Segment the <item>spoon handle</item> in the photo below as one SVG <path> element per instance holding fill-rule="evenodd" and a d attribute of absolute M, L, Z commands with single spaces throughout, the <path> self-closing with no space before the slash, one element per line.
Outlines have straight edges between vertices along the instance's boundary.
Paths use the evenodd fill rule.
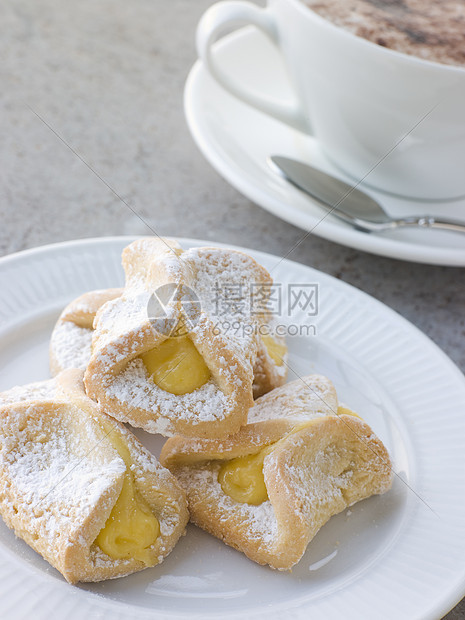
<path fill-rule="evenodd" d="M 457 232 L 465 233 L 465 223 L 452 219 L 438 218 L 431 216 L 423 216 L 419 217 L 408 217 L 394 221 L 393 223 L 398 227 L 406 227 L 411 226 L 425 228 L 430 228 L 439 229 Z"/>

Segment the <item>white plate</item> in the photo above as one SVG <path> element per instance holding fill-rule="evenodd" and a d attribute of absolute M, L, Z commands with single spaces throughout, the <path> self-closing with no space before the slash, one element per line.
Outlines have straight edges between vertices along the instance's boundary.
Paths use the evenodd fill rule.
<path fill-rule="evenodd" d="M 330 163 L 321 150 L 317 141 L 309 136 L 294 130 L 234 98 L 212 79 L 201 62 L 197 62 L 189 75 L 185 89 L 185 112 L 189 128 L 197 144 L 209 162 L 228 182 L 251 200 L 277 216 L 307 231 L 347 246 L 390 257 L 431 264 L 458 266 L 465 266 L 465 235 L 427 230 L 407 230 L 378 234 L 362 233 L 330 216 L 321 221 L 326 212 L 312 199 L 293 187 L 273 171 L 267 163 L 267 158 L 272 154 L 286 155 L 312 164 L 349 182 L 353 182 Z M 215 49 L 219 63 L 234 77 L 252 88 L 284 101 L 292 101 L 293 95 L 281 57 L 275 47 L 259 32 L 249 27 L 234 33 L 218 43 Z M 430 214 L 447 216 L 465 220 L 465 200 L 437 205 L 405 200 L 370 190 L 392 216 Z"/>
<path fill-rule="evenodd" d="M 281 573 L 259 565 L 192 526 L 162 565 L 121 579 L 91 585 L 69 586 L 44 560 L 0 524 L 0 618 L 33 618 L 74 620 L 87 617 L 116 620 L 136 618 L 248 618 L 274 620 L 283 618 L 404 620 L 439 618 L 465 594 L 465 380 L 449 359 L 419 331 L 388 308 L 354 288 L 310 268 L 262 253 L 250 251 L 286 290 L 288 284 L 319 284 L 319 307 L 315 317 L 303 311 L 285 319 L 286 324 L 308 325 L 308 335 L 289 338 L 290 364 L 299 375 L 320 371 L 334 380 L 341 400 L 361 413 L 386 444 L 394 460 L 396 477 L 393 489 L 383 496 L 370 498 L 332 519 L 318 534 L 293 572 Z M 123 277 L 119 256 L 129 238 L 107 238 L 52 245 L 0 259 L 0 369 L 0 389 L 48 377 L 47 346 L 52 327 L 62 307 L 74 297 L 90 289 L 122 285 Z M 156 451 L 160 448 L 161 438 L 137 432 L 144 442 Z M 197 241 L 181 240 L 184 246 L 199 245 Z"/>

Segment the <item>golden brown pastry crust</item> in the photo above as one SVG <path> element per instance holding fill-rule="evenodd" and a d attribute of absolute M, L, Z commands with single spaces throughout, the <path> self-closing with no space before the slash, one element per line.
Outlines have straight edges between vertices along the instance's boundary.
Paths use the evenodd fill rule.
<path fill-rule="evenodd" d="M 337 415 L 338 405 L 337 393 L 331 381 L 322 375 L 313 374 L 288 383 L 257 399 L 248 413 L 248 422 L 234 435 L 228 438 L 219 440 L 199 439 L 193 440 L 179 436 L 174 437 L 165 443 L 160 457 L 169 469 L 176 465 L 179 458 L 185 463 L 202 461 L 207 451 L 210 459 L 228 459 L 257 452 L 261 447 L 277 441 L 297 425 L 319 416 Z"/>
<path fill-rule="evenodd" d="M 255 419 L 233 436 L 223 441 L 193 440 L 175 437 L 165 443 L 160 459 L 177 477 L 187 494 L 192 521 L 227 544 L 243 552 L 253 561 L 283 570 L 291 568 L 301 557 L 310 541 L 329 518 L 361 499 L 387 491 L 392 483 L 391 462 L 386 448 L 361 418 L 346 414 L 338 415 L 333 403 L 316 411 L 310 407 L 316 403 L 314 389 L 321 395 L 328 386 L 322 377 L 304 377 L 307 388 L 300 380 L 275 390 L 257 400 Z M 258 506 L 249 506 L 226 496 L 218 482 L 218 472 L 221 462 L 240 456 L 254 454 L 273 444 L 273 450 L 264 458 L 263 472 L 269 500 Z M 276 417 L 280 407 L 283 415 Z M 326 400 L 331 401 L 331 389 Z"/>
<path fill-rule="evenodd" d="M 97 313 L 94 325 L 93 354 L 85 372 L 86 392 L 116 418 L 151 432 L 169 436 L 176 434 L 201 437 L 215 437 L 226 436 L 236 431 L 245 423 L 248 409 L 253 403 L 253 367 L 257 356 L 258 340 L 256 319 L 250 313 L 240 314 L 242 329 L 236 332 L 215 316 L 212 309 L 212 286 L 223 281 L 231 285 L 249 287 L 252 282 L 270 283 L 270 275 L 251 258 L 240 252 L 217 248 L 194 248 L 184 252 L 176 242 L 171 240 L 144 239 L 134 242 L 123 251 L 123 265 L 126 275 L 126 287 L 121 297 L 104 305 Z M 148 317 L 147 308 L 151 295 L 165 284 L 188 287 L 199 297 L 201 308 L 196 323 L 188 333 L 210 370 L 212 377 L 208 384 L 187 395 L 176 396 L 163 391 L 150 380 L 139 356 L 161 344 L 167 336 L 154 328 Z M 174 299 L 166 310 L 168 317 L 181 317 L 182 308 L 178 300 Z"/>
<path fill-rule="evenodd" d="M 102 305 L 120 296 L 123 290 L 116 287 L 88 292 L 75 299 L 67 305 L 59 317 L 52 333 L 49 349 L 49 359 L 51 375 L 55 376 L 64 370 L 71 368 L 85 369 L 90 358 L 91 352 L 91 344 L 93 332 L 93 322 L 96 314 Z"/>
<path fill-rule="evenodd" d="M 121 491 L 126 465 L 108 438 L 108 430 L 102 430 L 102 423 L 124 439 L 134 464 L 132 470 L 136 487 L 159 521 L 161 532 L 152 549 L 155 564 L 161 562 L 171 550 L 183 532 L 188 518 L 185 495 L 174 478 L 140 443 L 125 427 L 105 414 L 83 393 L 82 372 L 70 369 L 56 378 L 56 394 L 50 399 L 28 399 L 30 391 L 26 390 L 26 399 L 6 397 L 0 399 L 0 511 L 7 525 L 58 570 L 71 583 L 79 581 L 96 581 L 126 575 L 146 567 L 142 562 L 134 559 L 113 560 L 94 543 Z"/>
<path fill-rule="evenodd" d="M 285 349 L 285 353 L 282 358 L 282 363 L 278 364 L 272 359 L 264 342 L 261 336 L 259 338 L 258 352 L 254 368 L 254 378 L 253 389 L 254 399 L 256 399 L 272 390 L 285 384 L 287 377 L 287 350 L 285 337 L 276 332 L 275 318 L 273 315 L 265 316 L 259 332 L 271 336 L 276 343 Z"/>
<path fill-rule="evenodd" d="M 91 291 L 80 296 L 68 304 L 59 317 L 52 333 L 49 349 L 50 370 L 53 377 L 65 370 L 72 368 L 86 369 L 91 356 L 91 346 L 94 329 L 93 325 L 96 314 L 107 301 L 111 301 L 121 296 L 123 289 L 119 288 L 112 288 L 100 290 Z M 263 340 L 259 336 L 257 355 L 254 367 L 253 394 L 255 399 L 271 390 L 284 384 L 287 376 L 286 355 L 282 366 L 277 365 L 269 355 Z M 266 334 L 272 334 L 274 338 L 280 345 L 285 346 L 285 338 L 273 332 L 272 317 L 266 317 L 259 329 L 260 333 L 263 326 Z"/>

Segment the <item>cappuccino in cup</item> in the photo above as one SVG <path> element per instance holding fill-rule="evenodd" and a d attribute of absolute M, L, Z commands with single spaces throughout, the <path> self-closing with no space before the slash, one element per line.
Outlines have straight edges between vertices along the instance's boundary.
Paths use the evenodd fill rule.
<path fill-rule="evenodd" d="M 305 0 L 304 3 L 315 12 L 335 25 L 345 29 L 360 37 L 382 46 L 427 60 L 446 64 L 465 67 L 465 0 Z"/>
<path fill-rule="evenodd" d="M 212 5 L 199 23 L 197 31 L 197 43 L 199 55 L 211 77 L 232 94 L 258 110 L 316 139 L 325 155 L 355 183 L 408 198 L 438 202 L 465 197 L 465 0 L 269 0 L 265 9 L 245 0 L 228 0 Z M 214 44 L 217 38 L 238 25 L 252 25 L 264 33 L 280 50 L 294 91 L 294 100 L 282 101 L 243 83 L 239 76 L 232 76 L 217 60 Z"/>

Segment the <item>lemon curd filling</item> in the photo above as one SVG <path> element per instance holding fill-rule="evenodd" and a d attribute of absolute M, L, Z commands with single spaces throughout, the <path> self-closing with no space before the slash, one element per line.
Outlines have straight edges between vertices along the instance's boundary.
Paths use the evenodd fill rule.
<path fill-rule="evenodd" d="M 161 343 L 161 345 L 140 356 L 152 380 L 162 389 L 176 395 L 181 395 L 193 392 L 207 382 L 211 375 L 208 367 L 192 341 L 189 337 L 169 338 Z"/>
<path fill-rule="evenodd" d="M 264 459 L 274 446 L 274 444 L 261 450 L 259 453 L 235 458 L 224 463 L 221 467 L 218 474 L 218 480 L 224 493 L 236 501 L 253 505 L 259 505 L 268 499 L 268 496 L 263 473 L 263 465 Z"/>
<path fill-rule="evenodd" d="M 281 366 L 283 363 L 283 359 L 285 355 L 287 350 L 286 346 L 275 341 L 272 336 L 268 335 L 263 335 L 262 340 L 266 348 L 269 355 L 273 361 L 277 366 Z"/>
<path fill-rule="evenodd" d="M 259 452 L 255 454 L 239 457 L 223 462 L 218 473 L 218 480 L 224 493 L 236 501 L 253 505 L 259 505 L 268 499 L 267 491 L 264 479 L 263 466 L 265 457 L 282 441 L 290 435 L 312 424 L 311 420 L 297 425 L 281 439 L 265 447 Z M 355 412 L 345 407 L 338 407 L 337 415 L 349 415 L 360 418 Z"/>
<path fill-rule="evenodd" d="M 130 468 L 133 463 L 128 448 L 123 439 L 118 433 L 104 427 L 105 432 L 109 432 L 108 438 L 126 464 L 126 471 L 121 492 L 104 527 L 97 536 L 96 542 L 100 549 L 112 559 L 124 559 L 133 558 L 142 562 L 147 566 L 152 566 L 157 562 L 151 553 L 150 548 L 160 535 L 160 527 L 158 519 L 152 513 L 147 503 L 136 489 L 132 472 Z"/>
<path fill-rule="evenodd" d="M 342 406 L 338 406 L 337 413 L 338 416 L 343 415 L 349 415 L 357 418 L 362 419 L 359 415 L 350 409 L 346 407 Z"/>

